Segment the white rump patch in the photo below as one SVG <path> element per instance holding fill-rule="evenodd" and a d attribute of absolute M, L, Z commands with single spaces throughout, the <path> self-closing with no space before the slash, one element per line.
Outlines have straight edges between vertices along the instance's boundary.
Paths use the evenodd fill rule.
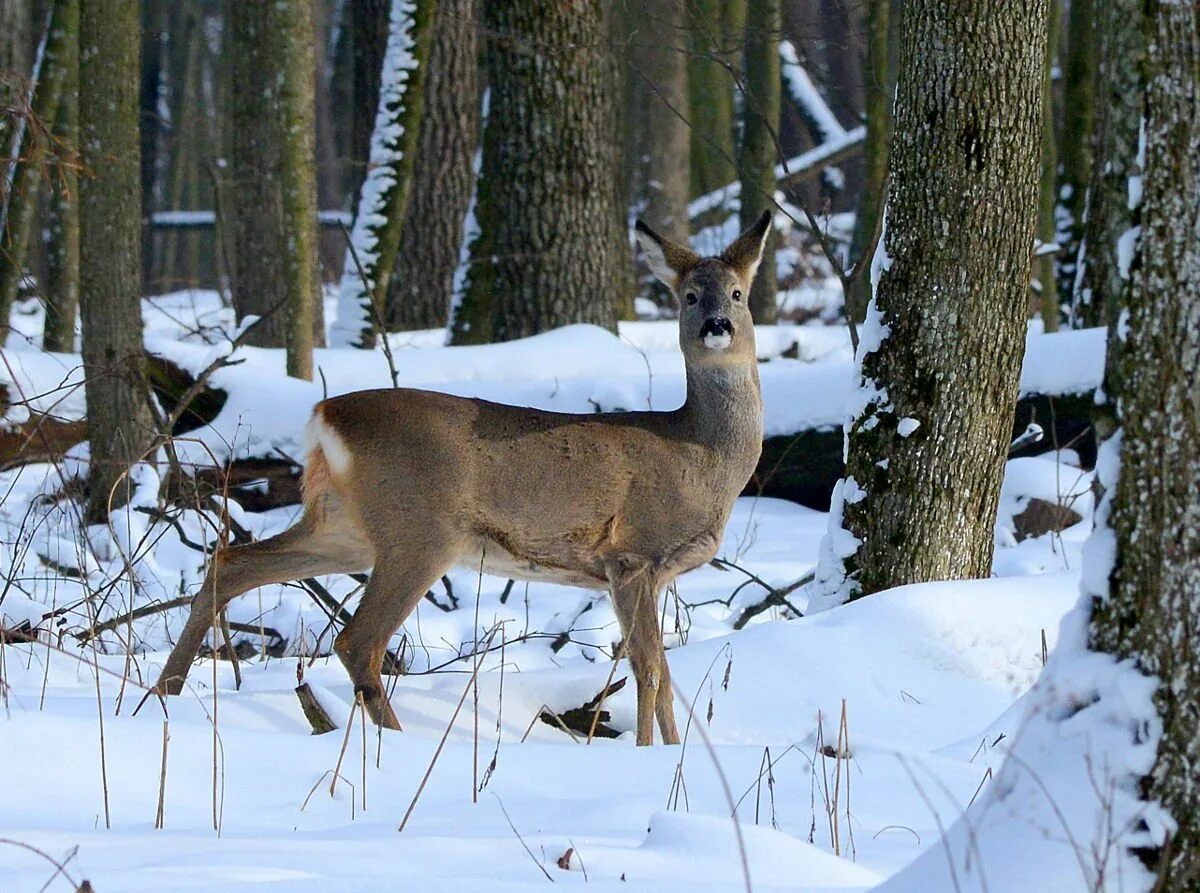
<path fill-rule="evenodd" d="M 313 414 L 306 428 L 305 435 L 306 448 L 310 451 L 321 449 L 332 472 L 342 476 L 351 468 L 352 456 L 345 443 L 332 427 L 324 421 L 319 407 Z"/>
<path fill-rule="evenodd" d="M 723 350 L 728 348 L 732 342 L 732 336 L 725 333 L 719 334 L 711 333 L 706 335 L 702 338 L 705 347 L 714 350 Z"/>

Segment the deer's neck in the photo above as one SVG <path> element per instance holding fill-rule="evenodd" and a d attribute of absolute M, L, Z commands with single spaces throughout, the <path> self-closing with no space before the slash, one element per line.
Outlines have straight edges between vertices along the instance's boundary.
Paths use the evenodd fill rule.
<path fill-rule="evenodd" d="M 694 438 L 725 455 L 735 456 L 743 452 L 752 452 L 756 458 L 760 449 L 763 427 L 762 406 L 757 365 L 752 363 L 724 366 L 688 367 L 687 372 L 687 397 L 682 411 Z"/>

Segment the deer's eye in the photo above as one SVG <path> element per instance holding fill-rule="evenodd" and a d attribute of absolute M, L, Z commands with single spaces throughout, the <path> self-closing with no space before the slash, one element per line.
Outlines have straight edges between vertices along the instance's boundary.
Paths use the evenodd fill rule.
<path fill-rule="evenodd" d="M 740 301 L 742 297 L 742 291 L 735 289 L 732 293 L 732 297 L 734 301 Z"/>
<path fill-rule="evenodd" d="M 698 299 L 696 293 L 692 292 L 686 292 L 686 300 L 689 305 L 695 305 Z"/>

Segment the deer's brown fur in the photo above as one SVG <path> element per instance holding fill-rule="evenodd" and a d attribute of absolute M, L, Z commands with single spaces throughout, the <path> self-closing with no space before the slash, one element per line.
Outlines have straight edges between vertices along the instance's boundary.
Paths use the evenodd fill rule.
<path fill-rule="evenodd" d="M 675 577 L 713 558 L 735 500 L 754 470 L 761 449 L 762 417 L 752 321 L 746 302 L 770 219 L 766 214 L 719 257 L 705 258 L 664 240 L 639 222 L 638 235 L 653 270 L 680 298 L 680 339 L 687 370 L 687 400 L 672 412 L 562 414 L 408 389 L 375 390 L 348 394 L 318 403 L 308 427 L 310 447 L 304 481 L 304 512 L 298 524 L 275 538 L 219 551 L 158 683 L 161 691 L 177 694 L 214 618 L 231 599 L 253 587 L 321 574 L 374 569 L 361 603 L 334 646 L 376 722 L 395 729 L 400 725 L 384 693 L 380 673 L 388 641 L 432 584 L 456 563 L 519 579 L 543 580 L 611 591 L 637 686 L 637 744 L 652 744 L 655 716 L 665 743 L 678 743 L 669 674 L 658 623 L 658 595 Z"/>

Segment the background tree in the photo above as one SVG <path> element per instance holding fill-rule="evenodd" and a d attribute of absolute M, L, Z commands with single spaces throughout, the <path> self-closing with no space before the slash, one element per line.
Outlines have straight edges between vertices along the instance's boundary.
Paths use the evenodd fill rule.
<path fill-rule="evenodd" d="M 686 10 L 683 0 L 651 0 L 637 3 L 625 1 L 620 8 L 628 40 L 629 119 L 626 126 L 631 140 L 629 148 L 630 206 L 666 237 L 685 244 L 690 233 L 687 209 L 689 194 L 691 132 L 688 121 L 688 38 Z"/>
<path fill-rule="evenodd" d="M 80 188 L 80 240 L 82 348 L 91 462 L 86 521 L 100 523 L 106 518 L 111 491 L 114 506 L 126 502 L 132 488 L 124 474 L 150 444 L 153 433 L 144 368 L 141 307 L 139 144 L 138 136 L 140 20 L 137 0 L 89 0 L 82 4 L 79 31 L 80 56 L 79 128 L 84 172 Z"/>
<path fill-rule="evenodd" d="M 1087 188 L 1092 172 L 1093 134 L 1095 127 L 1095 106 L 1097 67 L 1096 9 L 1103 4 L 1094 0 L 1069 0 L 1066 51 L 1063 80 L 1061 119 L 1060 175 L 1058 180 L 1060 230 L 1058 240 L 1062 247 L 1059 257 L 1059 291 L 1062 302 L 1070 304 L 1075 284 L 1076 261 L 1083 232 Z"/>
<path fill-rule="evenodd" d="M 0 4 L 0 174 L 7 178 L 12 130 L 18 119 L 17 111 L 22 107 L 31 69 L 29 46 L 32 8 L 29 3 L 7 1 Z M 0 205 L 3 198 L 0 194 Z"/>
<path fill-rule="evenodd" d="M 630 276 L 620 175 L 614 62 L 605 15 L 609 4 L 593 0 L 568 5 L 516 0 L 484 4 L 484 26 L 490 37 L 486 55 L 491 105 L 484 130 L 482 168 L 476 210 L 481 235 L 472 242 L 468 282 L 454 337 L 458 343 L 519 338 L 571 323 L 591 322 L 615 330 L 618 309 L 628 303 Z"/>
<path fill-rule="evenodd" d="M 43 348 L 49 351 L 71 352 L 75 351 L 75 328 L 78 312 L 80 246 L 78 140 L 79 43 L 77 33 L 66 49 L 64 60 L 67 73 L 54 130 L 64 159 L 52 181 L 47 209 L 46 272 L 44 291 L 45 317 L 43 331 Z"/>
<path fill-rule="evenodd" d="M 286 347 L 288 375 L 311 379 L 314 320 L 319 298 L 317 259 L 315 173 L 314 169 L 313 34 L 311 3 L 306 0 L 280 0 L 271 4 L 228 0 L 224 6 L 229 74 L 229 177 L 224 199 L 229 218 L 233 300 L 239 319 L 251 314 L 265 317 L 246 340 L 260 346 Z"/>
<path fill-rule="evenodd" d="M 393 0 L 388 25 L 388 39 L 380 82 L 379 99 L 367 173 L 361 188 L 350 245 L 343 265 L 335 337 L 338 344 L 373 347 L 385 312 L 387 294 L 399 246 L 409 193 L 423 107 L 423 94 L 435 4 L 432 0 Z"/>
<path fill-rule="evenodd" d="M 873 266 L 874 295 L 859 349 L 861 405 L 847 425 L 847 475 L 837 486 L 819 572 L 821 600 L 832 602 L 912 582 L 989 576 L 991 569 L 996 511 L 1024 344 L 1030 250 L 1036 217 L 1046 0 L 983 1 L 969 4 L 905 4 L 885 232 Z"/>
<path fill-rule="evenodd" d="M 775 188 L 775 166 L 779 156 L 778 132 L 781 98 L 779 39 L 781 24 L 779 0 L 747 0 L 744 61 L 745 71 L 745 93 L 742 104 L 742 136 L 738 159 L 741 188 L 740 219 L 743 230 L 755 221 L 764 209 L 773 207 Z M 774 323 L 777 315 L 776 290 L 775 236 L 773 231 L 767 238 L 748 303 L 754 319 L 759 324 Z"/>
<path fill-rule="evenodd" d="M 739 73 L 741 68 L 741 52 L 747 0 L 695 0 L 686 4 L 692 41 L 687 73 L 691 122 L 690 178 L 692 196 L 696 197 L 724 187 L 737 178 L 735 143 L 734 102 L 736 82 L 731 73 Z"/>
<path fill-rule="evenodd" d="M 1061 10 L 1058 0 L 1047 0 L 1047 49 L 1044 66 L 1041 153 L 1041 170 L 1037 238 L 1045 246 L 1056 244 L 1058 200 L 1058 145 L 1055 123 L 1054 81 L 1053 74 L 1056 64 L 1059 41 Z M 1040 313 L 1045 331 L 1056 331 L 1059 327 L 1059 300 L 1055 258 L 1057 253 L 1051 250 L 1040 250 L 1033 264 L 1036 294 L 1034 305 Z"/>
<path fill-rule="evenodd" d="M 1143 5 L 1137 0 L 1107 0 L 1096 7 L 1097 70 L 1093 156 L 1082 241 L 1078 251 L 1072 315 L 1075 326 L 1103 325 L 1114 317 L 1121 290 L 1118 243 L 1131 226 L 1127 190 L 1130 175 L 1136 171 L 1137 144 L 1142 112 L 1141 68 L 1145 52 L 1144 40 L 1127 23 L 1140 20 Z"/>
<path fill-rule="evenodd" d="M 1200 406 L 1200 188 L 1200 23 L 1193 5 L 1148 0 L 1142 16 L 1107 23 L 1126 31 L 1125 41 L 1145 41 L 1145 171 L 1141 178 L 1141 203 L 1134 211 L 1142 230 L 1124 288 L 1128 325 L 1112 328 L 1109 387 L 1119 396 L 1121 436 L 1105 442 L 1113 461 L 1101 465 L 1107 489 L 1097 516 L 1097 547 L 1090 557 L 1102 562 L 1083 576 L 1093 598 L 1089 646 L 1133 662 L 1141 671 L 1160 680 L 1154 701 L 1162 724 L 1154 767 L 1141 782 L 1145 798 L 1164 807 L 1176 823 L 1168 838 L 1138 854 L 1157 879 L 1156 891 L 1191 891 L 1200 886 L 1200 777 L 1194 721 L 1200 709 L 1200 662 L 1194 637 L 1200 625 Z"/>
<path fill-rule="evenodd" d="M 3 229 L 0 235 L 0 338 L 7 333 L 10 310 L 23 277 L 30 234 L 38 202 L 46 155 L 55 148 L 44 144 L 42 126 L 51 127 L 57 118 L 58 108 L 70 70 L 69 57 L 78 38 L 79 0 L 56 0 L 42 48 L 31 110 L 37 122 L 19 129 L 20 138 L 16 150 L 17 160 L 3 210 Z"/>
<path fill-rule="evenodd" d="M 387 299 L 386 322 L 389 331 L 440 327 L 447 325 L 455 271 L 459 265 L 464 219 L 474 187 L 473 161 L 478 144 L 481 101 L 478 50 L 478 0 L 441 0 L 437 11 L 424 86 L 424 104 L 413 162 L 412 183 L 401 229 L 396 262 Z"/>

